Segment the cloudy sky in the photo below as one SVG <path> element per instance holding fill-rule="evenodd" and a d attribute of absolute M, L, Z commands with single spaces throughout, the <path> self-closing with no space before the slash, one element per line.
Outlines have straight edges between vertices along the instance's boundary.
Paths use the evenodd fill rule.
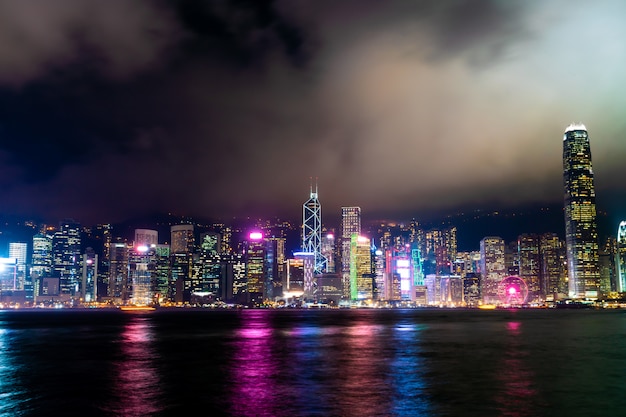
<path fill-rule="evenodd" d="M 562 138 L 565 127 L 573 122 L 585 123 L 590 134 L 599 207 L 626 214 L 626 116 L 626 2 L 598 0 L 500 1 L 475 0 L 391 1 L 357 0 L 334 1 L 310 0 L 260 1 L 0 0 L 0 212 L 56 220 L 70 216 L 84 223 L 115 222 L 149 212 L 173 212 L 190 216 L 273 215 L 298 219 L 309 192 L 310 178 L 317 179 L 324 213 L 338 213 L 341 206 L 357 205 L 374 217 L 410 218 L 424 213 L 562 202 Z"/>

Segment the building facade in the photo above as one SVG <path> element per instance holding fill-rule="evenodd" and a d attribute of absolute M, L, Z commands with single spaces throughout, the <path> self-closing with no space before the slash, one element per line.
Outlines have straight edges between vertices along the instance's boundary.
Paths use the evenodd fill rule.
<path fill-rule="evenodd" d="M 596 203 L 590 144 L 587 129 L 583 124 L 572 124 L 566 128 L 563 140 L 563 168 L 564 190 L 565 234 L 567 257 L 568 285 L 569 297 L 575 299 L 596 299 L 600 294 L 600 281 L 598 261 L 598 240 L 596 210 Z"/>

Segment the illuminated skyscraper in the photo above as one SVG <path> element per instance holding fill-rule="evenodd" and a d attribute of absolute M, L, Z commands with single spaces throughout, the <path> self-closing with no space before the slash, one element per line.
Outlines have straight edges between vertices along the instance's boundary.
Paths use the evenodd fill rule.
<path fill-rule="evenodd" d="M 618 227 L 617 234 L 617 286 L 616 290 L 619 292 L 626 292 L 626 221 L 621 221 Z"/>
<path fill-rule="evenodd" d="M 370 239 L 366 237 L 355 234 L 353 234 L 351 240 L 350 269 L 350 291 L 352 300 L 364 300 L 373 298 L 373 289 L 374 275 L 372 274 L 371 247 Z"/>
<path fill-rule="evenodd" d="M 596 214 L 594 180 L 589 139 L 586 127 L 581 124 L 572 124 L 565 130 L 563 142 L 563 168 L 564 188 L 565 234 L 570 298 L 597 298 L 600 290 L 598 259 L 598 242 Z"/>
<path fill-rule="evenodd" d="M 53 274 L 60 279 L 60 290 L 61 294 L 73 296 L 78 295 L 80 279 L 80 263 L 82 258 L 80 248 L 81 244 L 80 225 L 72 220 L 67 220 L 60 223 L 60 229 L 53 235 Z"/>
<path fill-rule="evenodd" d="M 361 211 L 360 207 L 342 207 L 342 219 L 341 242 L 341 267 L 343 290 L 343 295 L 345 299 L 351 299 L 350 280 L 350 265 L 351 243 L 352 235 L 356 233 L 357 237 L 361 232 Z"/>
<path fill-rule="evenodd" d="M 541 270 L 543 292 L 547 301 L 553 301 L 558 299 L 564 288 L 564 268 L 561 260 L 562 246 L 562 242 L 555 233 L 547 233 L 540 236 L 540 248 Z"/>
<path fill-rule="evenodd" d="M 195 239 L 194 238 L 194 226 L 190 224 L 171 225 L 171 242 L 170 246 L 172 254 L 181 253 L 190 253 L 194 252 Z"/>
<path fill-rule="evenodd" d="M 126 243 L 121 242 L 117 242 L 111 244 L 109 253 L 110 257 L 109 276 L 107 294 L 114 302 L 119 304 L 128 299 L 127 295 L 129 290 L 128 283 L 128 269 L 129 251 L 130 249 Z"/>
<path fill-rule="evenodd" d="M 81 297 L 84 302 L 92 302 L 97 301 L 97 287 L 98 265 L 98 256 L 90 246 L 82 256 L 82 274 L 81 293 Z"/>
<path fill-rule="evenodd" d="M 41 278 L 50 277 L 52 268 L 52 237 L 44 234 L 37 234 L 33 236 L 33 250 L 31 260 L 30 278 L 33 285 L 33 290 L 35 295 L 40 295 L 40 288 Z"/>
<path fill-rule="evenodd" d="M 322 253 L 322 247 L 321 232 L 322 228 L 321 217 L 321 205 L 318 199 L 317 185 L 314 193 L 311 186 L 310 197 L 303 205 L 303 229 L 302 250 L 305 252 L 313 253 L 315 261 L 314 266 L 314 273 L 319 274 L 326 271 L 326 261 Z"/>
<path fill-rule="evenodd" d="M 518 247 L 518 255 L 519 275 L 527 284 L 529 293 L 528 300 L 531 301 L 545 300 L 542 289 L 540 278 L 541 272 L 539 236 L 535 234 L 523 234 L 518 237 L 517 245 Z"/>
<path fill-rule="evenodd" d="M 253 232 L 249 234 L 249 238 L 246 243 L 246 250 L 245 254 L 246 264 L 247 292 L 249 299 L 248 301 L 254 304 L 259 304 L 263 302 L 263 298 L 265 286 L 266 266 L 266 246 L 264 236 L 259 232 Z"/>
<path fill-rule="evenodd" d="M 498 291 L 498 284 L 506 277 L 505 258 L 505 243 L 503 239 L 499 237 L 484 237 L 480 243 L 481 263 L 482 285 L 482 289 L 483 302 L 490 304 L 495 304 L 499 302 Z"/>
<path fill-rule="evenodd" d="M 145 246 L 149 247 L 153 245 L 158 245 L 158 231 L 154 230 L 146 229 L 135 229 L 134 242 L 135 246 Z"/>
<path fill-rule="evenodd" d="M 17 270 L 16 273 L 16 290 L 23 290 L 24 288 L 26 273 L 26 264 L 27 248 L 27 244 L 22 242 L 10 242 L 9 245 L 9 258 L 13 258 L 17 260 L 16 265 Z"/>
<path fill-rule="evenodd" d="M 154 302 L 156 277 L 156 252 L 155 247 L 142 246 L 136 246 L 129 250 L 128 259 L 128 290 L 127 297 L 124 301 L 131 304 L 142 305 L 149 305 Z"/>

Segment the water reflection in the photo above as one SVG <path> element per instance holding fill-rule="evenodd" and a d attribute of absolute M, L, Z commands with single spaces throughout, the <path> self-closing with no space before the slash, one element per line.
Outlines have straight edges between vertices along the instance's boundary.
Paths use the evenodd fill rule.
<path fill-rule="evenodd" d="M 157 355 L 152 345 L 154 336 L 149 316 L 131 316 L 130 322 L 125 325 L 120 341 L 121 359 L 113 363 L 115 375 L 112 400 L 110 406 L 104 408 L 117 415 L 130 416 L 148 416 L 157 414 L 163 410 L 162 401 L 162 395 L 156 361 Z"/>
<path fill-rule="evenodd" d="M 522 347 L 522 341 L 521 322 L 515 321 L 510 321 L 506 323 L 507 335 L 507 343 L 504 350 L 502 364 L 499 370 L 498 380 L 501 382 L 501 388 L 496 397 L 497 406 L 502 416 L 517 417 L 536 416 L 540 410 L 537 407 L 536 389 L 533 385 L 533 375 L 526 362 L 527 361 L 528 351 Z"/>
<path fill-rule="evenodd" d="M 277 416 L 282 405 L 274 382 L 278 372 L 275 355 L 272 349 L 272 329 L 269 319 L 269 312 L 262 310 L 250 310 L 242 312 L 242 327 L 237 330 L 233 348 L 232 370 L 231 375 L 232 380 L 230 406 L 230 415 L 239 416 Z"/>
<path fill-rule="evenodd" d="M 367 320 L 358 320 L 346 329 L 343 341 L 345 348 L 341 349 L 339 360 L 341 364 L 339 368 L 345 370 L 336 376 L 342 394 L 337 398 L 339 411 L 338 415 L 345 416 L 356 416 L 389 415 L 389 408 L 390 388 L 385 377 L 389 372 L 389 348 L 384 335 L 379 334 L 383 330 L 381 326 L 373 324 Z"/>
<path fill-rule="evenodd" d="M 18 367 L 14 362 L 12 355 L 12 344 L 14 337 L 11 336 L 12 331 L 5 329 L 0 329 L 0 415 L 5 416 L 16 416 L 25 415 L 24 406 L 27 401 L 24 391 L 20 390 L 21 383 L 17 374 Z"/>
<path fill-rule="evenodd" d="M 400 323 L 395 327 L 393 336 L 395 353 L 391 367 L 390 382 L 394 390 L 392 395 L 393 403 L 393 414 L 399 416 L 428 416 L 430 412 L 429 400 L 426 394 L 426 385 L 424 379 L 426 365 L 420 354 L 420 334 L 422 326 L 411 323 Z"/>

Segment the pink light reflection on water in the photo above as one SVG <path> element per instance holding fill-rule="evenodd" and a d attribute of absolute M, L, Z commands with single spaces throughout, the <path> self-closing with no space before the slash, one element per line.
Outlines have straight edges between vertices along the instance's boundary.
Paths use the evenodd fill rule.
<path fill-rule="evenodd" d="M 389 365 L 387 361 L 381 361 L 379 340 L 382 327 L 364 320 L 358 321 L 346 329 L 344 343 L 346 348 L 341 351 L 340 361 L 345 372 L 337 376 L 337 383 L 342 385 L 340 389 L 344 394 L 337 399 L 339 415 L 346 416 L 357 416 L 388 415 L 389 411 L 389 401 L 391 390 L 384 376 L 389 373 Z"/>
<path fill-rule="evenodd" d="M 162 394 L 160 386 L 160 378 L 156 371 L 155 359 L 156 355 L 151 344 L 153 340 L 152 327 L 147 317 L 134 315 L 124 328 L 120 342 L 121 359 L 114 363 L 114 389 L 111 404 L 104 409 L 117 415 L 130 416 L 148 416 L 155 415 L 163 411 L 160 399 Z"/>
<path fill-rule="evenodd" d="M 272 350 L 272 331 L 269 321 L 269 312 L 264 310 L 251 310 L 242 312 L 242 327 L 235 332 L 235 339 L 233 347 L 233 361 L 231 367 L 231 381 L 230 385 L 231 397 L 229 402 L 231 407 L 229 415 L 238 416 L 270 416 L 274 417 L 280 415 L 281 399 L 277 397 L 277 389 L 275 382 L 278 373 L 275 354 Z"/>
<path fill-rule="evenodd" d="M 514 321 L 510 321 L 506 323 L 508 337 L 508 343 L 503 354 L 503 359 L 499 371 L 498 378 L 502 384 L 502 387 L 497 394 L 496 399 L 501 416 L 510 417 L 529 417 L 537 415 L 540 411 L 537 407 L 537 391 L 533 384 L 533 375 L 526 363 L 528 352 L 522 345 L 522 329 L 521 322 Z"/>

